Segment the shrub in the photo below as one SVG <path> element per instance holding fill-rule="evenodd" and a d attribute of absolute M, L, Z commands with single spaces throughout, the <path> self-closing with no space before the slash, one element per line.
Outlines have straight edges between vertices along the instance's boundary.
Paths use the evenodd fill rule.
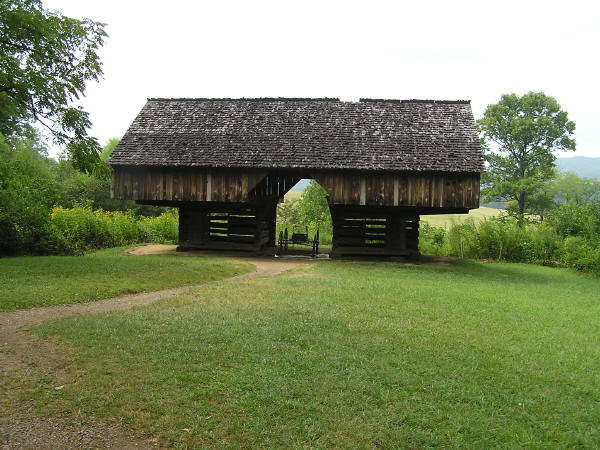
<path fill-rule="evenodd" d="M 93 211 L 88 205 L 80 205 L 69 209 L 58 206 L 52 209 L 51 222 L 57 246 L 63 253 L 74 254 L 81 254 L 87 250 L 133 244 L 138 242 L 167 243 L 176 242 L 178 237 L 178 220 L 176 212 L 168 212 L 156 217 L 144 217 L 139 219 L 131 213 L 111 212 L 100 210 Z"/>
<path fill-rule="evenodd" d="M 59 239 L 59 241 L 67 254 L 81 254 L 87 250 L 112 246 L 113 242 L 105 215 L 103 211 L 94 211 L 88 206 L 80 205 L 70 209 L 63 208 L 59 206 L 52 209 L 51 220 Z"/>
<path fill-rule="evenodd" d="M 441 255 L 443 251 L 443 247 L 446 239 L 446 230 L 442 227 L 431 226 L 426 222 L 421 222 L 421 226 L 419 236 L 419 241 L 421 252 L 430 254 Z"/>
<path fill-rule="evenodd" d="M 138 224 L 141 241 L 145 242 L 160 243 L 172 243 L 177 241 L 178 237 L 178 214 L 177 210 L 173 210 L 166 212 L 157 217 L 146 217 L 139 219 Z"/>
<path fill-rule="evenodd" d="M 537 264 L 554 266 L 561 265 L 560 261 L 563 259 L 563 251 L 564 247 L 562 238 L 552 227 L 541 225 L 542 226 L 530 228 L 528 240 L 524 242 L 524 257 L 527 262 Z"/>
<path fill-rule="evenodd" d="M 7 255 L 28 254 L 44 254 L 56 252 L 56 248 L 50 225 L 50 215 L 51 207 L 56 199 L 56 192 L 52 177 L 48 169 L 47 158 L 38 152 L 31 142 L 27 140 L 22 140 L 10 145 L 6 143 L 4 138 L 0 133 L 0 256 Z"/>

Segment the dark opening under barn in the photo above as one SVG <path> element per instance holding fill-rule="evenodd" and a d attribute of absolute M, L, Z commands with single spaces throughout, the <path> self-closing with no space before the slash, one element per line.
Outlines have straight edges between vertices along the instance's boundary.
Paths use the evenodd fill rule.
<path fill-rule="evenodd" d="M 112 196 L 116 198 L 135 200 L 139 203 L 179 208 L 179 248 L 243 250 L 273 254 L 276 243 L 276 205 L 300 179 L 314 179 L 325 189 L 333 223 L 332 257 L 359 255 L 390 256 L 409 256 L 418 254 L 419 218 L 421 214 L 465 213 L 479 206 L 480 174 L 484 169 L 479 139 L 469 101 L 391 100 L 362 99 L 358 102 L 344 102 L 336 99 L 149 99 L 108 160 L 113 168 Z"/>

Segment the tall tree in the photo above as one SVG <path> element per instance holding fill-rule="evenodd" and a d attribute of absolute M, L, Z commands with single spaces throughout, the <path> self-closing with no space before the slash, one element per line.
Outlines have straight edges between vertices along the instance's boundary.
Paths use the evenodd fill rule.
<path fill-rule="evenodd" d="M 311 180 L 309 184 L 304 191 L 299 201 L 298 207 L 303 220 L 316 229 L 318 229 L 326 224 L 331 222 L 331 217 L 329 207 L 327 200 L 327 193 L 315 180 Z"/>
<path fill-rule="evenodd" d="M 86 82 L 92 80 L 97 81 L 102 74 L 101 64 L 97 51 L 102 46 L 105 37 L 104 24 L 85 19 L 81 20 L 66 17 L 58 13 L 44 9 L 41 0 L 0 0 L 0 132 L 8 137 L 21 135 L 31 122 L 38 122 L 48 129 L 57 143 L 66 145 L 76 167 L 88 172 L 97 167 L 101 148 L 97 140 L 86 133 L 91 124 L 88 112 L 71 104 L 84 94 Z"/>
<path fill-rule="evenodd" d="M 488 166 L 483 178 L 483 194 L 490 200 L 500 200 L 509 201 L 509 212 L 513 212 L 522 226 L 525 213 L 535 210 L 539 202 L 541 191 L 546 183 L 554 174 L 555 160 L 554 151 L 575 151 L 575 142 L 572 136 L 575 129 L 575 123 L 569 120 L 567 114 L 554 98 L 538 92 L 530 92 L 520 97 L 515 94 L 504 94 L 498 103 L 487 107 L 483 117 L 478 122 L 483 138 L 488 145 L 484 145 L 484 153 Z"/>

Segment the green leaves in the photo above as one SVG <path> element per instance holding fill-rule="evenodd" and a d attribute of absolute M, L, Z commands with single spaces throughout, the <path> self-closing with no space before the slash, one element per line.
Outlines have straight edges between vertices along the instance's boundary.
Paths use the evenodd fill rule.
<path fill-rule="evenodd" d="M 100 161 L 98 157 L 100 147 L 97 141 L 86 134 L 91 124 L 88 113 L 78 107 L 69 106 L 84 94 L 86 81 L 98 81 L 102 73 L 101 64 L 97 51 L 103 44 L 105 36 L 104 24 L 85 19 L 81 20 L 69 18 L 43 8 L 40 0 L 0 0 L 0 132 L 8 137 L 21 134 L 28 123 L 35 121 L 48 128 L 57 144 L 66 144 L 76 166 L 87 172 L 92 172 Z"/>
<path fill-rule="evenodd" d="M 327 201 L 327 193 L 315 180 L 311 180 L 309 184 L 303 193 L 299 201 L 299 206 L 302 217 L 309 224 L 306 224 L 317 229 L 324 225 L 326 223 L 331 221 L 331 218 L 329 208 Z"/>
<path fill-rule="evenodd" d="M 533 209 L 527 206 L 528 198 L 538 205 L 547 203 L 547 198 L 543 198 L 541 191 L 546 181 L 554 176 L 554 151 L 575 151 L 575 142 L 572 136 L 575 129 L 575 123 L 568 120 L 568 116 L 555 99 L 542 93 L 530 92 L 520 97 L 515 94 L 504 94 L 498 104 L 488 106 L 483 117 L 478 122 L 485 143 L 484 154 L 488 167 L 483 179 L 483 194 L 490 200 L 514 200 L 518 206 L 513 211 L 522 224 L 524 213 Z"/>

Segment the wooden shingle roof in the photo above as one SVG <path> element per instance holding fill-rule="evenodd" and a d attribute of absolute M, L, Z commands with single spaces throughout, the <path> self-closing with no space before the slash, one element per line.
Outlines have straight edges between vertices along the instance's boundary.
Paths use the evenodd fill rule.
<path fill-rule="evenodd" d="M 478 136 L 469 101 L 389 100 L 362 99 L 358 102 L 344 102 L 337 99 L 276 99 L 149 99 L 136 118 L 110 157 L 109 163 L 114 166 L 148 166 L 282 169 L 348 169 L 378 171 L 415 171 L 482 172 L 483 160 Z"/>

